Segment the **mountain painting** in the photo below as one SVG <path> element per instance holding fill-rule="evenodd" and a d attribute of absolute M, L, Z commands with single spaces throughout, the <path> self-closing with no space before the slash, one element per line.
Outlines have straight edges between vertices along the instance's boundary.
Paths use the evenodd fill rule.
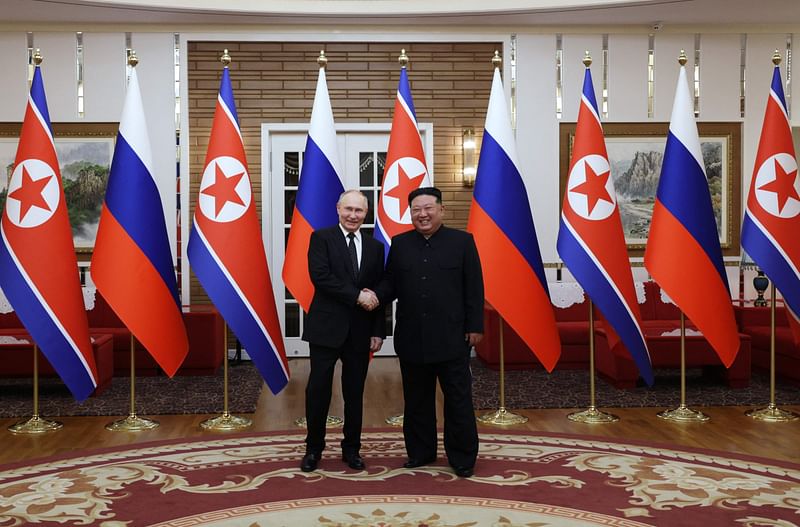
<path fill-rule="evenodd" d="M 647 240 L 663 159 L 665 143 L 664 138 L 632 137 L 606 137 L 606 143 L 612 177 L 616 191 L 621 218 L 627 244 L 631 246 L 643 246 Z M 727 157 L 727 143 L 724 137 L 702 137 L 701 142 L 701 149 L 718 231 L 721 241 L 727 230 L 726 219 L 728 215 L 726 210 L 728 186 L 727 181 L 729 176 L 724 161 Z"/>

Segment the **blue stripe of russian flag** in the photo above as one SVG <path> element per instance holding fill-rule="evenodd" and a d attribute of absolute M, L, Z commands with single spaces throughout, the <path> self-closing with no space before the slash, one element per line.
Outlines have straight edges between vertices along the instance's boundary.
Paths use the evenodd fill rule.
<path fill-rule="evenodd" d="M 278 352 L 266 330 L 232 281 L 230 274 L 223 269 L 221 261 L 213 254 L 206 239 L 196 221 L 192 229 L 196 235 L 190 237 L 187 251 L 193 270 L 200 280 L 210 298 L 214 299 L 215 305 L 241 342 L 245 349 L 262 351 L 250 353 L 251 358 L 273 393 L 276 394 L 287 385 L 288 379 Z"/>
<path fill-rule="evenodd" d="M 111 168 L 118 167 L 123 173 L 109 178 L 105 204 L 118 222 L 147 257 L 159 274 L 167 287 L 173 294 L 176 305 L 181 306 L 174 286 L 175 282 L 173 265 L 168 238 L 163 235 L 167 230 L 158 188 L 143 162 L 121 134 L 118 135 Z"/>
<path fill-rule="evenodd" d="M 506 235 L 523 256 L 535 273 L 547 292 L 546 279 L 537 240 L 535 234 L 535 229 L 525 187 L 517 167 L 500 145 L 487 130 L 483 136 L 480 154 L 480 161 L 475 182 L 474 198 L 483 209 Z M 481 177 L 484 171 L 491 171 L 491 175 L 487 174 Z"/>
<path fill-rule="evenodd" d="M 338 223 L 338 214 L 334 204 L 338 201 L 339 195 L 345 190 L 334 167 L 323 151 L 309 134 L 307 141 L 296 201 L 296 208 L 314 230 L 331 226 Z"/>

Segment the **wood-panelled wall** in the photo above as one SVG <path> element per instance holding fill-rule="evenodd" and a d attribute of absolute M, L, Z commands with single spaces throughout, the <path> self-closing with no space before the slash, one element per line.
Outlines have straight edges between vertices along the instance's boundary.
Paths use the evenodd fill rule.
<path fill-rule="evenodd" d="M 473 127 L 479 137 L 482 133 L 492 78 L 491 57 L 496 49 L 502 50 L 502 43 L 355 43 L 188 42 L 188 99 L 190 150 L 190 205 L 194 208 L 202 172 L 221 73 L 219 58 L 223 49 L 228 49 L 232 59 L 230 72 L 256 200 L 260 214 L 261 194 L 261 123 L 307 123 L 310 117 L 318 73 L 317 57 L 323 48 L 329 60 L 326 73 L 335 122 L 391 122 L 400 70 L 397 59 L 402 47 L 409 57 L 408 73 L 418 122 L 432 122 L 434 132 L 434 183 L 442 189 L 447 209 L 446 224 L 460 229 L 466 226 L 472 191 L 461 184 L 461 140 L 463 127 Z M 192 302 L 202 301 L 206 295 L 193 277 L 191 289 Z"/>

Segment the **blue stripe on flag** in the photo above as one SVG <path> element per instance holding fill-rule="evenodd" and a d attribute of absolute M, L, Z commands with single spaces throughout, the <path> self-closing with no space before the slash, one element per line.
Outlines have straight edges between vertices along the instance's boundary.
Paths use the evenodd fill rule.
<path fill-rule="evenodd" d="M 583 96 L 590 102 L 595 114 L 599 115 L 599 113 L 595 95 L 592 81 L 591 72 L 589 68 L 585 68 L 585 72 L 583 88 Z"/>
<path fill-rule="evenodd" d="M 668 174 L 667 184 L 659 184 L 657 194 L 658 199 L 680 222 L 703 249 L 719 274 L 727 290 L 729 290 L 727 277 L 724 269 L 716 220 L 713 212 L 707 178 L 695 159 L 682 142 L 670 132 L 668 136 L 661 171 L 661 180 Z"/>
<path fill-rule="evenodd" d="M 235 101 L 231 84 L 229 73 L 229 67 L 224 67 L 220 83 L 219 96 L 224 102 L 234 119 L 238 128 L 239 124 L 238 115 L 236 109 Z"/>
<path fill-rule="evenodd" d="M 777 96 L 780 101 L 783 111 L 786 112 L 786 105 L 782 81 L 779 65 L 774 67 L 773 77 L 771 85 L 771 89 Z"/>
<path fill-rule="evenodd" d="M 406 69 L 405 67 L 401 68 L 400 78 L 398 86 L 398 91 L 402 99 L 403 99 L 410 110 L 414 118 L 416 124 L 416 115 L 413 101 Z"/>
<path fill-rule="evenodd" d="M 161 277 L 167 289 L 171 291 L 177 306 L 181 306 L 177 291 L 174 270 L 163 209 L 158 189 L 153 179 L 137 154 L 121 134 L 118 134 L 106 194 L 105 203 L 111 213 L 146 256 Z"/>
<path fill-rule="evenodd" d="M 3 291 L 13 306 L 17 315 L 29 333 L 78 402 L 84 400 L 95 390 L 95 381 L 64 334 L 41 303 L 20 272 L 4 243 L 0 242 L 0 271 L 3 277 Z"/>
<path fill-rule="evenodd" d="M 475 182 L 474 198 L 516 247 L 536 274 L 547 292 L 547 284 L 526 189 L 517 168 L 503 149 L 488 132 L 484 132 L 480 155 L 480 161 Z"/>
<path fill-rule="evenodd" d="M 560 224 L 557 248 L 559 254 L 575 278 L 614 329 L 629 351 L 642 377 L 648 385 L 652 385 L 654 381 L 651 363 L 641 331 L 636 320 L 627 309 L 625 301 L 611 285 L 610 277 L 600 269 L 574 236 L 572 230 L 567 227 L 562 217 Z"/>
<path fill-rule="evenodd" d="M 338 214 L 336 208 L 336 204 L 340 195 L 345 190 L 331 162 L 310 136 L 308 135 L 296 199 L 296 207 L 314 230 L 332 226 L 338 224 Z"/>
<path fill-rule="evenodd" d="M 211 299 L 246 350 L 273 393 L 277 394 L 289 382 L 283 371 L 283 366 L 278 353 L 272 346 L 255 318 L 216 262 L 198 233 L 193 232 L 189 241 L 187 252 L 193 270 Z M 282 335 L 270 335 L 274 339 L 280 339 Z M 267 327 L 263 320 L 261 325 Z"/>
<path fill-rule="evenodd" d="M 38 65 L 35 70 L 30 89 L 30 96 L 39 113 L 43 118 L 48 127 L 49 131 L 52 137 L 52 127 L 49 114 L 41 70 Z"/>
<path fill-rule="evenodd" d="M 775 286 L 791 309 L 796 313 L 800 312 L 800 281 L 791 265 L 787 262 L 785 257 L 752 219 L 747 211 L 743 219 L 742 239 L 742 246 L 747 253 L 773 282 Z"/>

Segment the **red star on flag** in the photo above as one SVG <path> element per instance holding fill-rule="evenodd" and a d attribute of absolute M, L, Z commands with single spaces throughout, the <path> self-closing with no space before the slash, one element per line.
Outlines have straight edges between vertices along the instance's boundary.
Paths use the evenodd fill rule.
<path fill-rule="evenodd" d="M 49 182 L 53 175 L 44 177 L 37 180 L 33 180 L 28 172 L 26 167 L 23 164 L 22 171 L 22 182 L 19 188 L 10 193 L 8 197 L 12 198 L 20 202 L 20 210 L 19 221 L 21 223 L 31 208 L 35 206 L 47 211 L 52 211 L 42 195 L 43 190 Z"/>
<path fill-rule="evenodd" d="M 404 216 L 409 207 L 407 199 L 410 192 L 418 187 L 425 175 L 424 172 L 416 176 L 409 178 L 402 165 L 398 164 L 398 184 L 390 190 L 385 192 L 385 195 L 391 197 L 398 199 L 400 203 L 400 219 Z"/>
<path fill-rule="evenodd" d="M 201 193 L 215 198 L 215 216 L 219 216 L 220 212 L 226 203 L 230 202 L 244 206 L 244 203 L 235 188 L 239 183 L 245 173 L 243 172 L 227 177 L 218 164 L 215 164 L 215 182 L 201 191 Z"/>
<path fill-rule="evenodd" d="M 592 215 L 591 214 L 598 201 L 603 200 L 613 204 L 613 201 L 606 189 L 607 182 L 610 175 L 610 170 L 597 175 L 588 163 L 584 162 L 585 172 L 586 178 L 584 182 L 574 187 L 571 191 L 587 195 L 588 205 L 588 215 Z"/>
<path fill-rule="evenodd" d="M 791 172 L 786 172 L 780 164 L 777 159 L 774 159 L 775 175 L 775 179 L 761 186 L 758 190 L 763 190 L 777 193 L 779 214 L 782 211 L 789 198 L 800 201 L 800 197 L 794 185 L 798 173 L 797 169 Z"/>

